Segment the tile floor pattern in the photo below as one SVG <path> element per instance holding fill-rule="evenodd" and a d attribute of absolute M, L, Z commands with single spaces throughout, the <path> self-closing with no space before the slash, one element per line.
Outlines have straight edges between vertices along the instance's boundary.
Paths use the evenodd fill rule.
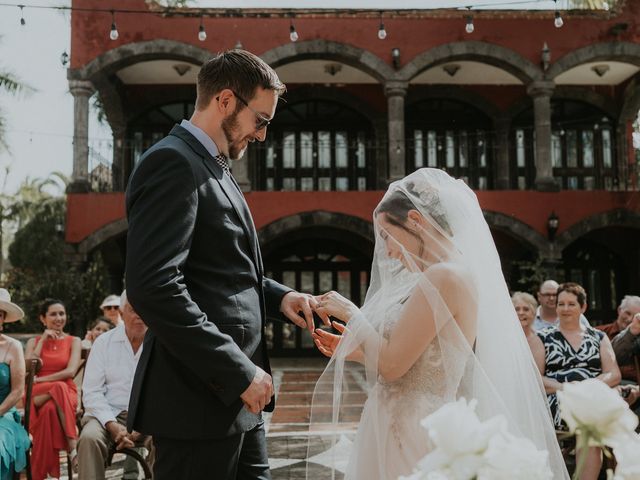
<path fill-rule="evenodd" d="M 339 471 L 332 477 L 332 470 L 327 466 L 335 464 L 343 470 L 347 462 L 344 447 L 353 440 L 355 433 L 355 423 L 359 418 L 365 399 L 365 395 L 360 377 L 351 379 L 352 390 L 349 396 L 350 413 L 354 419 L 353 428 L 340 432 L 339 441 L 331 449 L 329 444 L 333 434 L 329 432 L 324 435 L 310 435 L 308 431 L 311 401 L 315 385 L 326 364 L 324 359 L 315 358 L 311 359 L 272 359 L 272 366 L 274 383 L 278 400 L 276 409 L 272 414 L 265 414 L 268 448 L 273 480 L 305 480 L 309 468 L 309 478 L 316 480 L 342 480 L 343 476 Z M 107 473 L 107 479 L 121 479 L 124 456 L 118 455 Z M 308 449 L 312 452 L 308 463 L 305 461 Z M 66 463 L 62 463 L 61 471 L 66 473 Z M 68 480 L 67 476 L 62 476 L 60 480 Z M 330 409 L 328 402 L 325 408 Z"/>

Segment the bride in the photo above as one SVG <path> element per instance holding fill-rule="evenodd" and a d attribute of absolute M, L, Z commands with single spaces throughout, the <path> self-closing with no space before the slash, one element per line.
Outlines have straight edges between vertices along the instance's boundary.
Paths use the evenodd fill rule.
<path fill-rule="evenodd" d="M 309 456 L 330 447 L 331 455 L 342 454 L 347 460 L 345 479 L 389 480 L 411 474 L 418 461 L 430 451 L 428 436 L 419 421 L 445 404 L 461 397 L 478 399 L 476 411 L 482 421 L 501 413 L 507 417 L 511 433 L 530 439 L 538 448 L 549 451 L 549 463 L 556 479 L 569 479 L 556 439 L 541 379 L 514 311 L 500 267 L 499 257 L 475 195 L 465 184 L 436 169 L 420 169 L 403 179 L 393 183 L 374 212 L 375 247 L 370 286 L 361 309 L 334 291 L 319 297 L 317 312 L 327 322 L 329 315 L 344 322 L 332 324 L 341 336 L 317 329 L 313 338 L 320 351 L 331 359 L 316 386 L 311 413 L 311 431 L 323 439 L 322 445 L 309 446 Z M 336 445 L 340 432 L 358 426 L 352 452 L 342 452 L 345 442 Z M 363 387 L 368 394 L 360 418 L 357 400 Z"/>

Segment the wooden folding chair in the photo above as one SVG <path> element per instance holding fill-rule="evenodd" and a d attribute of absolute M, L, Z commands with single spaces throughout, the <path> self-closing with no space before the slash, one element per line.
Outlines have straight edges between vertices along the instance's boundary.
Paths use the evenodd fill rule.
<path fill-rule="evenodd" d="M 32 393 L 34 378 L 38 374 L 42 367 L 42 360 L 38 358 L 25 359 L 26 374 L 25 379 L 25 392 L 23 424 L 26 431 L 29 432 Z M 32 480 L 31 463 L 31 445 L 26 453 L 26 459 L 27 463 L 26 470 L 27 479 Z M 16 474 L 16 479 L 19 479 L 20 475 Z"/>

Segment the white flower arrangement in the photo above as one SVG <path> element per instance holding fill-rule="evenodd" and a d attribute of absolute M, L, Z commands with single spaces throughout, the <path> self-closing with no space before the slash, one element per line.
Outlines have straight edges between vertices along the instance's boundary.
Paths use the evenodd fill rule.
<path fill-rule="evenodd" d="M 501 414 L 482 423 L 475 412 L 477 402 L 473 400 L 468 403 L 463 399 L 447 404 L 420 422 L 427 430 L 429 437 L 435 448 L 419 462 L 416 471 L 408 477 L 401 477 L 401 480 L 549 480 L 553 477 L 548 464 L 548 452 L 537 450 L 534 444 L 528 440 L 515 437 L 507 431 L 507 419 Z"/>
<path fill-rule="evenodd" d="M 566 423 L 571 434 L 575 435 L 578 448 L 593 446 L 602 448 L 611 447 L 618 463 L 614 478 L 616 480 L 640 480 L 640 437 L 635 433 L 635 429 L 638 425 L 638 418 L 616 391 L 597 379 L 588 379 L 583 381 L 565 384 L 562 390 L 557 392 L 561 417 Z M 579 464 L 573 478 L 579 478 L 583 465 Z"/>

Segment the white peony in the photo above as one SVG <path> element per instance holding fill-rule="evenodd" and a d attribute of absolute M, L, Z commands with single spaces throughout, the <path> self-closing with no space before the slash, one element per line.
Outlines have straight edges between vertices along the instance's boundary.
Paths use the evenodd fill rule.
<path fill-rule="evenodd" d="M 527 439 L 516 437 L 506 432 L 492 438 L 484 455 L 484 464 L 478 473 L 478 480 L 548 480 L 552 479 L 552 473 L 548 464 L 548 451 L 539 451 L 533 443 Z"/>
<path fill-rule="evenodd" d="M 633 432 L 638 424 L 638 419 L 634 413 L 630 411 L 627 404 L 616 391 L 597 379 L 588 379 L 580 382 L 564 384 L 563 390 L 557 392 L 561 417 L 567 424 L 571 433 L 575 433 L 578 428 L 589 435 L 591 444 L 597 446 L 602 444 L 615 446 L 618 439 L 623 438 Z"/>
<path fill-rule="evenodd" d="M 636 480 L 640 479 L 640 436 L 634 433 L 629 435 L 626 439 L 621 439 L 617 447 L 614 448 L 614 454 L 617 462 L 617 466 L 614 479 L 617 480 Z"/>

